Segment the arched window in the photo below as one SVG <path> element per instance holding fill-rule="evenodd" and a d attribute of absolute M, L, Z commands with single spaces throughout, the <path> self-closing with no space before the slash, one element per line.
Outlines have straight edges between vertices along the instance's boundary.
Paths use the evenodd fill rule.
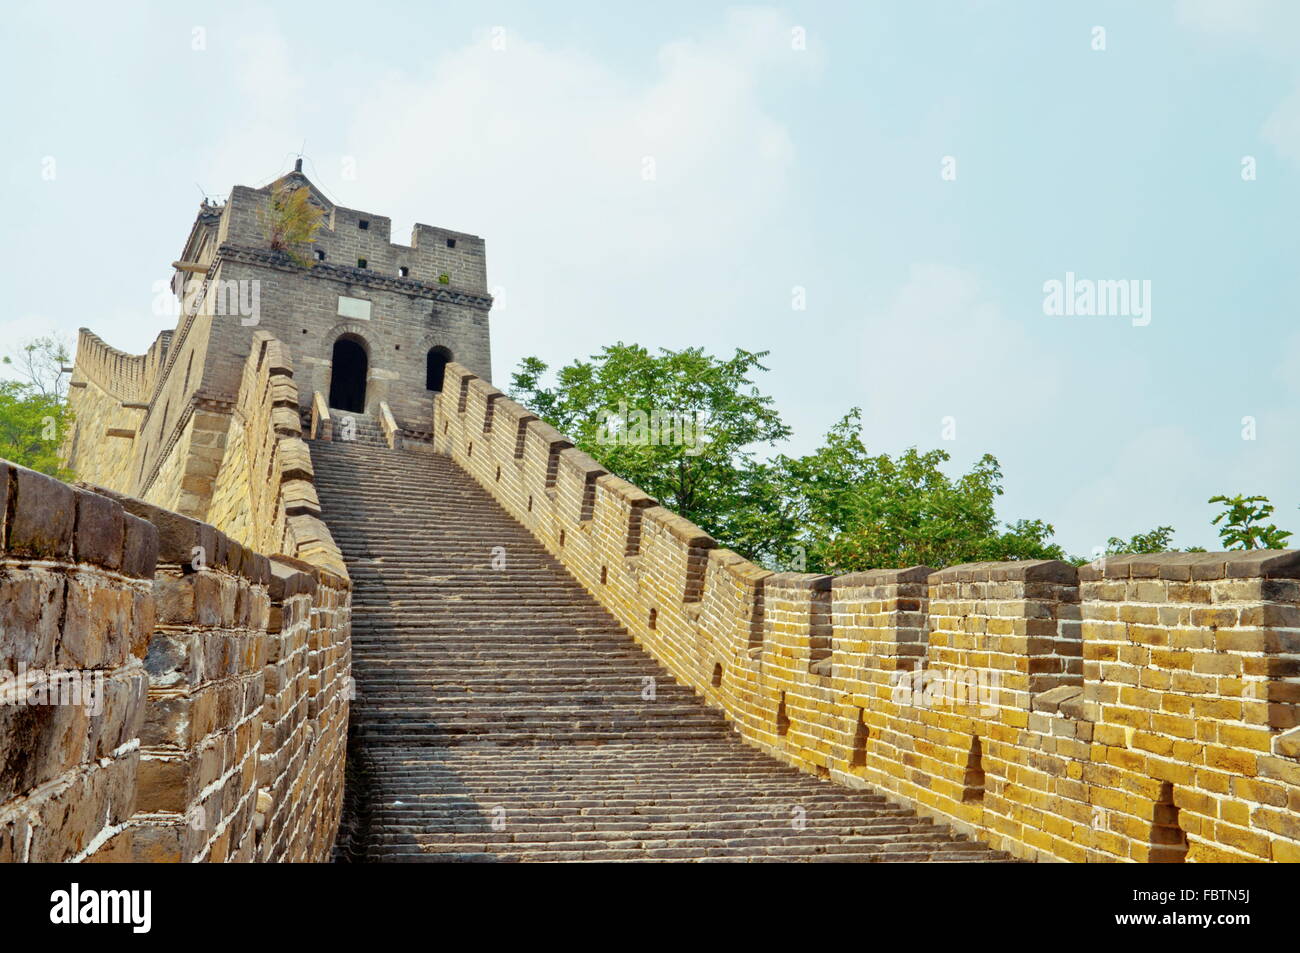
<path fill-rule="evenodd" d="M 366 384 L 368 359 L 365 348 L 358 340 L 346 336 L 338 339 L 333 346 L 329 404 L 331 408 L 357 413 L 365 413 Z"/>
<path fill-rule="evenodd" d="M 448 348 L 441 346 L 435 346 L 428 351 L 426 362 L 426 390 L 440 392 L 443 386 L 446 365 L 452 358 L 452 354 Z"/>

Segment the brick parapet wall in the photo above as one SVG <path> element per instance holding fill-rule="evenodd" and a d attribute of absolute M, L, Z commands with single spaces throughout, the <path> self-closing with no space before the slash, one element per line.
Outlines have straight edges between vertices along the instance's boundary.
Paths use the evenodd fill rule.
<path fill-rule="evenodd" d="M 150 592 L 159 542 L 152 524 L 124 513 L 117 503 L 0 460 L 0 704 L 0 862 L 80 860 L 106 851 L 133 816 L 148 677 L 142 660 L 154 627 L 154 603 Z M 49 686 L 52 674 L 69 687 L 63 699 L 77 704 L 34 704 L 49 698 L 28 690 Z"/>
<path fill-rule="evenodd" d="M 141 739 L 142 751 L 136 816 L 131 829 L 132 859 L 144 861 L 252 860 L 255 847 L 253 817 L 257 787 L 257 754 L 264 689 L 263 672 L 267 650 L 269 563 L 265 556 L 253 553 L 210 526 L 150 508 L 149 504 L 124 501 L 125 505 L 152 516 L 160 531 L 160 556 L 154 586 L 158 622 L 145 659 L 151 683 Z"/>
<path fill-rule="evenodd" d="M 288 587 L 277 583 L 270 560 L 211 526 L 130 497 L 84 485 L 70 486 L 0 460 L 0 674 L 0 787 L 0 861 L 327 859 L 339 816 L 347 703 L 348 580 L 324 569 L 293 567 Z M 13 674 L 37 669 L 75 674 L 87 685 L 102 677 L 102 705 L 66 696 L 61 704 L 21 704 Z M 273 652 L 293 656 L 294 677 L 288 687 L 276 679 Z M 280 735 L 281 711 L 294 720 L 293 730 Z"/>
<path fill-rule="evenodd" d="M 1109 855 L 1124 855 L 1126 837 L 1149 823 L 1147 803 L 1165 785 L 1175 790 L 1180 826 L 1187 832 L 1197 860 L 1300 860 L 1300 766 L 1295 728 L 1300 721 L 1300 553 L 1256 552 L 1117 557 L 1081 570 L 1085 679 L 1082 710 L 1095 725 L 1093 762 L 1088 779 L 1104 830 L 1096 847 Z"/>
<path fill-rule="evenodd" d="M 215 472 L 208 519 L 241 541 L 262 552 L 281 553 L 300 559 L 343 579 L 348 576 L 341 554 L 321 516 L 310 452 L 303 438 L 298 392 L 288 351 L 280 341 L 262 330 L 253 334 L 252 347 L 244 363 L 241 386 Z"/>
<path fill-rule="evenodd" d="M 350 675 L 349 604 L 346 580 L 307 563 L 286 557 L 272 558 L 271 592 L 273 603 L 268 633 L 257 821 L 259 832 L 258 859 L 276 861 L 306 857 L 323 858 L 331 851 L 340 818 L 349 699 L 353 695 Z"/>
<path fill-rule="evenodd" d="M 1295 728 L 1300 687 L 1300 552 L 1125 557 L 1080 570 L 1053 560 L 878 571 L 833 576 L 768 572 L 718 546 L 706 534 L 600 466 L 560 434 L 458 364 L 449 364 L 432 423 L 436 450 L 450 455 L 538 538 L 674 677 L 720 708 L 743 738 L 791 765 L 848 786 L 870 786 L 1019 857 L 1046 860 L 1299 860 L 1300 851 L 1300 729 Z"/>
<path fill-rule="evenodd" d="M 162 335 L 145 355 L 132 355 L 113 348 L 87 328 L 80 328 L 75 358 L 77 371 L 72 380 L 92 380 L 105 391 L 123 402 L 148 402 L 158 369 L 166 352 L 166 338 Z"/>

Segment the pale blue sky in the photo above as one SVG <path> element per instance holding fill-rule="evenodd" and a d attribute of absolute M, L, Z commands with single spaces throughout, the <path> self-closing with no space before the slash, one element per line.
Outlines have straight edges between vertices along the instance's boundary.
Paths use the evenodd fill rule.
<path fill-rule="evenodd" d="M 817 3 L 735 8 L 705 4 L 496 3 L 407 5 L 319 1 L 311 4 L 21 4 L 7 12 L 0 69 L 7 96 L 1 255 L 5 261 L 0 346 L 45 329 L 89 326 L 120 348 L 142 351 L 164 323 L 150 311 L 153 286 L 180 251 L 202 190 L 222 198 L 234 184 L 264 185 L 306 144 L 307 172 L 341 204 L 392 216 L 398 241 L 416 220 L 481 234 L 487 239 L 496 383 L 527 353 L 557 364 L 620 339 L 650 346 L 771 349 L 764 385 L 797 432 L 789 450 L 808 450 L 851 405 L 862 405 L 873 449 L 945 446 L 958 468 L 991 451 L 1007 472 L 1002 516 L 1048 519 L 1069 551 L 1086 553 L 1107 539 L 1173 523 L 1178 545 L 1216 545 L 1206 499 L 1216 492 L 1269 494 L 1285 527 L 1299 530 L 1300 340 L 1293 316 L 1300 153 L 1300 6 L 1247 0 L 1131 3 L 945 2 Z M 1045 317 L 1042 283 L 1070 272 L 1085 278 L 1151 280 L 1152 323 L 1137 328 L 1125 317 Z M 957 181 L 940 178 L 943 156 L 956 157 Z M 1242 156 L 1254 156 L 1258 179 L 1242 181 Z M 793 287 L 806 288 L 807 310 L 791 309 Z M 1256 418 L 1256 440 L 1241 439 L 1244 416 Z M 956 418 L 956 440 L 942 440 L 943 417 Z M 657 178 L 642 179 L 643 157 L 654 156 Z M 1105 28 L 1105 51 L 1093 50 L 1095 26 Z M 806 33 L 806 50 L 791 48 L 796 26 Z"/>

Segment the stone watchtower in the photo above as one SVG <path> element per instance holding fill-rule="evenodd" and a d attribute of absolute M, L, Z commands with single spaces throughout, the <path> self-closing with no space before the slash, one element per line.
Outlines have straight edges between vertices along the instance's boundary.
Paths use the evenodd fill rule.
<path fill-rule="evenodd" d="M 476 236 L 417 223 L 408 246 L 390 242 L 391 219 L 335 205 L 301 173 L 301 159 L 293 172 L 262 188 L 234 187 L 225 205 L 202 204 L 175 268 L 172 287 L 182 302 L 176 330 L 163 330 L 145 355 L 117 352 L 87 329 L 81 329 L 69 400 L 77 422 L 64 448 L 68 463 L 80 479 L 120 490 L 200 519 L 206 514 L 253 333 L 265 330 L 286 344 L 292 356 L 300 413 L 306 416 L 317 393 L 336 410 L 359 415 L 375 414 L 384 401 L 407 436 L 427 439 L 445 364 L 452 359 L 490 380 L 489 313 L 493 298 L 487 293 L 484 240 Z M 324 213 L 313 243 L 299 247 L 296 258 L 271 247 L 267 225 L 273 191 L 286 188 L 307 188 L 310 202 Z"/>

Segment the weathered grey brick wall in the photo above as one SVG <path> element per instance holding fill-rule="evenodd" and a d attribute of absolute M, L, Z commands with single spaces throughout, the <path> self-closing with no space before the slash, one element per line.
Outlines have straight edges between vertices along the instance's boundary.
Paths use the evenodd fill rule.
<path fill-rule="evenodd" d="M 148 679 L 142 660 L 155 625 L 152 586 L 159 536 L 151 523 L 129 515 L 114 502 L 0 459 L 0 862 L 53 862 L 113 855 L 135 811 L 140 744 Z M 62 693 L 55 705 L 41 692 L 54 680 L 92 690 Z"/>
<path fill-rule="evenodd" d="M 250 255 L 224 261 L 220 273 L 225 280 L 259 281 L 261 313 L 257 326 L 243 326 L 237 317 L 212 317 L 201 387 L 212 395 L 231 396 L 237 393 L 243 357 L 249 352 L 253 332 L 267 330 L 287 346 L 295 363 L 300 397 L 305 408 L 315 390 L 328 396 L 334 344 L 345 334 L 362 342 L 368 357 L 366 413 L 374 414 L 380 400 L 387 400 L 402 427 L 426 427 L 433 409 L 433 393 L 426 389 L 426 354 L 433 346 L 447 347 L 455 358 L 490 373 L 487 309 L 451 300 L 437 300 L 437 296 L 456 297 L 455 293 L 434 287 L 402 291 L 358 269 L 329 267 L 328 262 L 305 270 L 267 256 L 260 263 Z M 372 317 L 367 321 L 338 315 L 340 296 L 370 301 Z"/>
<path fill-rule="evenodd" d="M 350 586 L 345 578 L 288 559 L 273 563 L 210 526 L 139 500 L 84 486 L 73 487 L 0 459 L 0 862 L 89 860 L 244 861 L 256 859 L 318 861 L 328 859 L 341 808 L 350 665 Z M 56 677 L 59 683 L 92 686 L 94 690 L 51 694 Z"/>

